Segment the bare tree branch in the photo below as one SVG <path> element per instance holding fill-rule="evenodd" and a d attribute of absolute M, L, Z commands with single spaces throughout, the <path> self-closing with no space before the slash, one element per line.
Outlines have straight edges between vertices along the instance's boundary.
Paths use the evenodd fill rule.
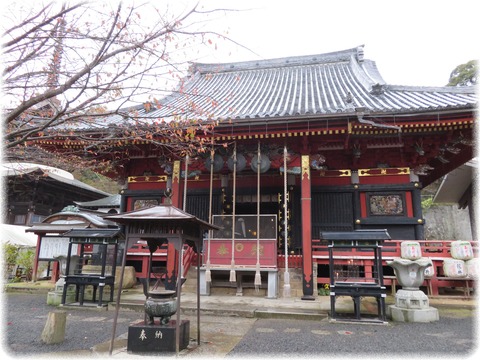
<path fill-rule="evenodd" d="M 53 2 L 44 6 L 36 5 L 30 14 L 24 14 L 13 7 L 3 19 L 3 58 L 5 66 L 2 75 L 4 94 L 3 120 L 4 124 L 4 144 L 8 157 L 28 153 L 31 157 L 36 153 L 24 149 L 40 141 L 51 140 L 68 142 L 74 139 L 85 141 L 84 148 L 70 151 L 71 156 L 87 151 L 111 153 L 113 159 L 118 159 L 117 148 L 131 140 L 142 139 L 150 142 L 152 147 L 164 147 L 165 156 L 185 152 L 202 151 L 204 139 L 193 135 L 196 131 L 207 135 L 215 124 L 209 122 L 202 123 L 182 118 L 181 114 L 173 113 L 174 121 L 167 122 L 162 119 L 135 119 L 135 109 L 131 107 L 126 111 L 124 106 L 147 101 L 156 102 L 156 98 L 171 90 L 173 83 L 185 75 L 189 59 L 182 53 L 197 46 L 212 47 L 210 38 L 216 37 L 237 44 L 220 33 L 203 29 L 200 25 L 208 24 L 208 15 L 217 10 L 199 11 L 196 5 L 178 15 L 170 14 L 164 9 L 155 9 L 148 3 L 139 5 L 119 3 L 114 7 L 106 3 L 95 4 L 87 2 L 60 6 Z M 124 126 L 108 124 L 105 119 L 110 115 L 131 120 L 135 124 L 124 122 Z M 168 79 L 167 87 L 160 85 L 159 79 Z M 165 137 L 171 139 L 169 146 L 162 142 Z"/>

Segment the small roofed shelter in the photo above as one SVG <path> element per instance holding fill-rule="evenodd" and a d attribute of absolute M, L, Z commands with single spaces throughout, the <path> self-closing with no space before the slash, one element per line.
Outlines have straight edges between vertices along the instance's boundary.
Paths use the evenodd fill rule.
<path fill-rule="evenodd" d="M 69 238 L 63 235 L 65 233 L 73 229 L 86 229 L 90 228 L 95 229 L 118 228 L 117 224 L 111 221 L 106 220 L 97 213 L 86 211 L 81 211 L 76 207 L 72 206 L 68 206 L 61 211 L 49 216 L 39 223 L 34 224 L 24 231 L 28 233 L 33 233 L 38 236 L 33 277 L 36 281 L 39 261 L 47 261 L 50 267 L 51 262 L 55 263 L 52 276 L 52 281 L 56 282 L 59 278 L 58 256 L 66 256 L 69 244 Z"/>
<path fill-rule="evenodd" d="M 200 254 L 202 250 L 203 240 L 205 233 L 210 230 L 218 230 L 219 228 L 179 209 L 172 205 L 168 204 L 165 204 L 156 206 L 144 208 L 116 215 L 107 216 L 106 219 L 113 221 L 125 226 L 126 247 L 123 256 L 122 267 L 120 281 L 122 281 L 126 260 L 126 254 L 129 247 L 138 239 L 147 240 L 149 247 L 161 246 L 165 242 L 172 244 L 178 254 L 178 264 L 182 264 L 182 249 L 185 244 L 190 245 L 197 254 L 197 279 L 200 277 Z M 176 353 L 178 353 L 180 338 L 179 340 L 180 333 L 179 329 L 180 323 L 181 275 L 181 271 L 177 268 L 176 294 L 177 298 L 176 329 Z M 116 311 L 113 328 L 110 349 L 110 354 L 112 353 L 118 315 L 122 284 L 120 283 L 116 303 Z M 197 281 L 197 344 L 200 344 L 200 295 L 199 282 Z"/>
<path fill-rule="evenodd" d="M 103 301 L 103 294 L 105 286 L 110 286 L 110 302 L 113 298 L 119 239 L 123 239 L 123 234 L 119 228 L 108 228 L 104 229 L 94 228 L 88 228 L 84 229 L 72 229 L 62 235 L 69 238 L 68 250 L 66 259 L 65 282 L 63 289 L 61 304 L 66 305 L 67 291 L 69 285 L 75 286 L 75 305 L 84 306 L 84 297 L 85 289 L 88 285 L 93 287 L 93 296 L 92 303 L 100 307 L 107 305 Z M 94 255 L 98 257 L 99 265 L 92 265 L 88 264 L 91 255 L 86 252 L 86 246 L 93 246 L 98 248 Z M 72 252 L 75 244 L 80 247 L 78 255 Z M 98 288 L 99 296 L 97 301 L 96 294 Z"/>

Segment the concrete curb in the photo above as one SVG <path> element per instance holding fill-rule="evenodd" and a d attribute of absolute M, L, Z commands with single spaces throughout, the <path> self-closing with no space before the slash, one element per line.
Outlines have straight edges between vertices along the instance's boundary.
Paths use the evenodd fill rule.
<path fill-rule="evenodd" d="M 228 303 L 222 303 L 223 298 L 218 301 L 201 302 L 201 314 L 205 315 L 222 316 L 233 316 L 251 318 L 276 318 L 291 319 L 296 318 L 317 320 L 328 317 L 329 303 L 329 297 L 324 298 L 322 303 L 327 302 L 327 307 L 317 308 L 307 307 L 293 303 L 288 305 L 283 302 L 282 299 L 278 299 L 278 306 L 270 301 L 266 301 L 264 306 L 260 303 L 245 304 L 232 302 Z M 467 299 L 457 296 L 444 296 L 436 297 L 429 297 L 431 307 L 442 309 L 458 309 L 475 310 L 477 307 L 476 297 Z M 122 295 L 120 306 L 120 310 L 144 312 L 144 298 L 142 293 L 136 289 L 127 289 Z M 4 286 L 4 292 L 16 292 L 36 294 L 46 294 L 53 289 L 55 285 L 34 283 L 17 283 Z M 182 311 L 187 314 L 196 314 L 196 299 L 184 302 L 181 307 Z M 115 309 L 115 302 L 110 302 L 107 307 L 101 308 L 98 310 Z M 388 296 L 386 305 L 394 304 L 395 300 L 392 296 Z"/>
<path fill-rule="evenodd" d="M 4 292 L 8 292 L 13 293 L 13 292 L 24 293 L 39 294 L 43 294 L 47 295 L 49 291 L 50 292 L 55 290 L 55 287 L 48 287 L 36 286 L 38 287 L 32 286 L 4 286 Z"/>
<path fill-rule="evenodd" d="M 276 319 L 285 319 L 308 320 L 313 320 L 320 321 L 328 318 L 328 313 L 326 312 L 301 311 L 297 310 L 293 311 L 281 309 L 268 309 L 264 310 L 254 310 L 254 317 L 263 319 L 267 318 Z"/>
<path fill-rule="evenodd" d="M 236 309 L 221 307 L 214 307 L 216 308 L 202 306 L 200 310 L 200 315 L 219 316 L 244 317 L 247 318 L 264 318 L 287 319 L 321 320 L 322 320 L 328 317 L 328 312 L 322 311 L 276 308 L 278 309 L 264 308 L 240 309 Z M 144 312 L 144 307 L 143 302 L 141 303 L 136 301 L 134 302 L 122 302 L 120 305 L 120 311 L 127 311 Z M 182 313 L 186 315 L 194 315 L 197 313 L 197 309 L 196 305 L 186 304 L 181 306 Z M 116 306 L 116 303 L 109 303 L 109 309 L 114 310 Z"/>

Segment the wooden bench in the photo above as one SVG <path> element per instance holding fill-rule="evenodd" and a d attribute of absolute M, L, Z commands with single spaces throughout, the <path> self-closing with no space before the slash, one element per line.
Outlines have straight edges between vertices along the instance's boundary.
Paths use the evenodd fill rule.
<path fill-rule="evenodd" d="M 384 279 L 389 279 L 391 282 L 391 295 L 395 295 L 396 293 L 396 287 L 397 281 L 396 276 L 392 275 L 394 276 L 384 276 Z M 430 282 L 428 281 L 432 279 L 429 279 L 425 278 L 426 283 L 428 291 L 427 289 L 429 295 L 431 295 L 432 291 Z"/>
<path fill-rule="evenodd" d="M 390 280 L 391 284 L 391 295 L 395 295 L 396 293 L 396 276 L 394 275 L 386 275 L 382 278 Z"/>
<path fill-rule="evenodd" d="M 475 287 L 469 285 L 475 280 L 471 278 L 459 278 L 439 276 L 441 277 L 437 277 L 425 278 L 424 282 L 425 281 L 427 289 L 427 296 L 434 296 L 432 295 L 439 296 L 433 293 L 433 286 L 432 282 L 442 281 L 447 282 L 464 282 L 463 290 L 465 298 L 471 297 L 471 293 Z M 396 294 L 396 288 L 397 280 L 395 276 L 384 276 L 384 279 L 389 279 L 391 282 L 391 294 L 394 295 Z M 446 285 L 441 287 L 447 287 Z"/>
<path fill-rule="evenodd" d="M 475 281 L 474 279 L 465 277 L 453 277 L 437 276 L 437 277 L 429 279 L 425 279 L 430 282 L 429 287 L 429 295 L 433 295 L 432 286 L 431 282 L 433 280 L 437 282 L 463 282 L 464 284 L 463 288 L 464 296 L 465 297 L 467 298 L 471 296 L 471 291 L 473 291 L 474 287 L 469 285 Z M 443 286 L 441 287 L 445 287 L 447 286 Z M 437 288 L 439 287 L 438 285 Z"/>

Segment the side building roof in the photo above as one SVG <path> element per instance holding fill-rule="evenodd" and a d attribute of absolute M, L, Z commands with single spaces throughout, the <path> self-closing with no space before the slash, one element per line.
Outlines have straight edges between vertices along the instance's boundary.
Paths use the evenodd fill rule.
<path fill-rule="evenodd" d="M 113 194 L 115 195 L 108 196 L 100 199 L 89 201 L 85 201 L 81 202 L 77 201 L 73 202 L 77 205 L 82 208 L 92 208 L 96 209 L 101 208 L 108 208 L 106 207 L 115 208 L 120 208 L 121 196 L 120 194 Z"/>
<path fill-rule="evenodd" d="M 36 172 L 42 173 L 46 178 L 50 178 L 74 189 L 78 188 L 93 194 L 98 197 L 105 196 L 103 197 L 112 195 L 75 179 L 72 174 L 63 170 L 43 165 L 30 163 L 10 162 L 12 163 L 3 163 L 0 167 L 0 176 L 13 177 L 17 176 L 21 177 L 27 174 L 32 174 Z"/>

